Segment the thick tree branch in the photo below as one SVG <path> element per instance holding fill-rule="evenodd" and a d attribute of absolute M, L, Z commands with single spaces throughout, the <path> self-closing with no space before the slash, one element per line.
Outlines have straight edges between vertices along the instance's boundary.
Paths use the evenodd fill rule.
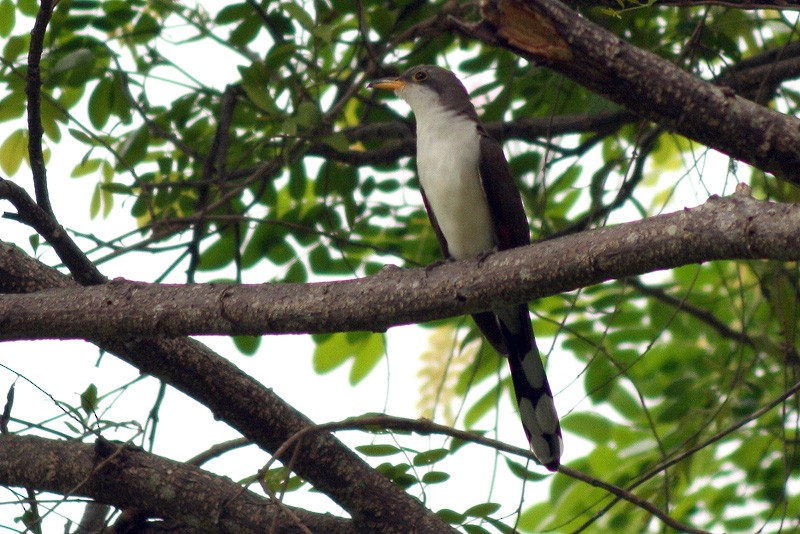
<path fill-rule="evenodd" d="M 762 53 L 745 59 L 727 68 L 714 78 L 714 84 L 730 87 L 739 94 L 761 104 L 770 100 L 781 83 L 790 79 L 796 79 L 800 74 L 800 42 L 794 42 L 781 47 L 768 50 Z"/>
<path fill-rule="evenodd" d="M 484 22 L 473 27 L 454 22 L 454 27 L 493 46 L 502 46 L 549 67 L 636 113 L 652 120 L 671 130 L 794 183 L 800 183 L 800 120 L 767 109 L 737 95 L 731 90 L 715 86 L 682 70 L 671 63 L 632 45 L 582 17 L 556 0 L 491 0 L 483 4 Z"/>
<path fill-rule="evenodd" d="M 275 524 L 278 532 L 303 532 L 292 518 L 283 511 L 283 507 L 253 493 L 230 481 L 195 467 L 163 458 L 120 444 L 100 440 L 94 445 L 65 441 L 57 441 L 31 436 L 2 435 L 0 439 L 0 483 L 7 486 L 23 486 L 56 493 L 70 497 L 83 496 L 120 508 L 138 508 L 158 517 L 171 518 L 190 526 L 217 532 L 266 532 Z M 356 532 L 350 520 L 294 509 L 293 513 L 313 532 Z"/>
<path fill-rule="evenodd" d="M 98 346 L 135 366 L 142 372 L 163 380 L 210 409 L 218 419 L 224 421 L 267 452 L 273 453 L 287 440 L 313 423 L 268 389 L 238 369 L 228 361 L 196 341 L 184 338 L 166 339 L 149 336 L 144 339 L 116 337 L 106 342 L 94 341 Z M 302 453 L 279 458 L 294 471 L 349 512 L 357 529 L 385 532 L 406 533 L 411 528 L 423 532 L 448 532 L 452 530 L 434 514 L 368 465 L 329 433 L 322 433 L 304 440 Z M 50 288 L 79 286 L 67 277 L 27 256 L 14 247 L 0 242 L 0 293 L 42 291 Z"/>
<path fill-rule="evenodd" d="M 763 9 L 794 10 L 800 9 L 796 0 L 760 0 L 756 1 L 744 0 L 657 0 L 653 3 L 657 6 L 685 7 L 702 6 L 720 6 L 746 10 Z M 618 0 L 568 0 L 567 5 L 590 7 L 604 6 L 617 10 L 627 8 L 639 8 L 643 4 L 637 1 L 624 2 L 622 6 Z"/>
<path fill-rule="evenodd" d="M 486 259 L 455 262 L 428 269 L 388 269 L 377 275 L 357 280 L 307 284 L 223 285 L 154 285 L 121 281 L 85 289 L 58 289 L 31 294 L 0 296 L 0 339 L 82 338 L 87 339 L 113 339 L 123 335 L 153 335 L 254 334 L 368 330 L 381 331 L 391 326 L 478 312 L 504 304 L 524 302 L 609 280 L 693 263 L 724 259 L 773 259 L 791 261 L 800 260 L 800 205 L 763 202 L 741 194 L 724 198 L 715 197 L 699 207 L 623 225 L 598 229 L 494 254 Z"/>

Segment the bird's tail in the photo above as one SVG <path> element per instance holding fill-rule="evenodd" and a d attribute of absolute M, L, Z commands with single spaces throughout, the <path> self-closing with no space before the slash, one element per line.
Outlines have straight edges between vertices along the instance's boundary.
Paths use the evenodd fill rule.
<path fill-rule="evenodd" d="M 532 451 L 539 461 L 552 472 L 558 469 L 563 446 L 560 426 L 552 394 L 534 337 L 527 306 L 522 305 L 497 311 L 500 329 L 505 340 L 511 374 L 522 423 Z"/>

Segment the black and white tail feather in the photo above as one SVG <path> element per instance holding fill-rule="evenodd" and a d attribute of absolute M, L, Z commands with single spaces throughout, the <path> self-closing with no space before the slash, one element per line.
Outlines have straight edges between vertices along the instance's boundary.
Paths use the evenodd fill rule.
<path fill-rule="evenodd" d="M 533 453 L 544 466 L 553 471 L 558 469 L 563 446 L 560 426 L 552 394 L 535 340 L 527 306 L 521 305 L 511 309 L 497 311 L 501 333 L 504 337 L 513 385 L 523 427 Z"/>

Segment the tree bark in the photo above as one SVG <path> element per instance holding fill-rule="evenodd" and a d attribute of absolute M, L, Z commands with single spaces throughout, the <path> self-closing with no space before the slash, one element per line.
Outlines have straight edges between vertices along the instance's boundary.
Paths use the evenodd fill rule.
<path fill-rule="evenodd" d="M 82 496 L 120 508 L 138 508 L 158 517 L 171 518 L 186 525 L 209 532 L 266 532 L 273 528 L 278 532 L 302 533 L 298 521 L 313 532 L 347 533 L 356 532 L 350 520 L 278 505 L 243 488 L 237 484 L 196 467 L 165 459 L 122 444 L 99 440 L 93 445 L 69 441 L 56 441 L 33 436 L 1 435 L 0 440 L 0 483 L 7 486 L 31 487 L 68 496 Z"/>
<path fill-rule="evenodd" d="M 139 338 L 117 335 L 102 341 L 94 340 L 98 346 L 133 365 L 143 373 L 152 375 L 168 383 L 210 409 L 218 419 L 223 420 L 265 451 L 272 453 L 295 434 L 314 425 L 311 421 L 285 402 L 273 392 L 242 372 L 232 364 L 200 343 L 186 338 Z M 280 458 L 282 462 L 350 513 L 356 530 L 378 532 L 453 532 L 450 527 L 420 503 L 376 471 L 329 433 L 313 432 L 294 447 L 289 448 Z M 49 287 L 69 287 L 80 291 L 89 288 L 79 286 L 67 277 L 27 256 L 14 246 L 0 243 L 0 292 L 38 291 L 44 295 Z M 4 294 L 0 299 L 15 295 Z M 0 331 L 5 329 L 0 321 Z"/>
<path fill-rule="evenodd" d="M 454 27 L 493 46 L 501 46 L 557 71 L 614 102 L 673 131 L 793 183 L 800 184 L 800 121 L 762 106 L 736 95 L 732 89 L 719 87 L 693 76 L 670 62 L 628 43 L 555 0 L 490 0 L 482 4 L 483 23 L 472 26 L 454 22 Z"/>
<path fill-rule="evenodd" d="M 486 258 L 454 262 L 427 269 L 386 269 L 377 275 L 361 279 L 324 283 L 240 285 L 209 284 L 189 285 L 161 285 L 116 281 L 101 286 L 56 289 L 29 294 L 0 296 L 0 339 L 80 338 L 98 340 L 119 339 L 120 335 L 163 336 L 226 334 L 322 333 L 358 330 L 382 331 L 392 326 L 473 313 L 569 291 L 610 280 L 698 262 L 726 259 L 751 259 L 800 260 L 800 205 L 763 202 L 741 194 L 723 198 L 713 197 L 702 206 L 618 226 L 601 228 L 494 254 Z M 108 341 L 120 351 L 120 341 Z"/>

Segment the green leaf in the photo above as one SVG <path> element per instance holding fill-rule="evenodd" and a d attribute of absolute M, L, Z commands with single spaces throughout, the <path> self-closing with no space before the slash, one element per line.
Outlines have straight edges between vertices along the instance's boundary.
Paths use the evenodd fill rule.
<path fill-rule="evenodd" d="M 610 393 L 612 389 L 611 387 L 618 374 L 615 368 L 604 358 L 595 358 L 588 367 L 585 376 L 585 387 L 591 399 L 595 402 L 604 400 Z"/>
<path fill-rule="evenodd" d="M 99 214 L 101 206 L 101 195 L 100 184 L 97 184 L 94 189 L 90 203 L 90 218 L 93 219 Z"/>
<path fill-rule="evenodd" d="M 93 146 L 96 144 L 95 140 L 84 132 L 80 130 L 73 128 L 69 128 L 68 130 L 73 137 L 77 140 L 82 142 Z"/>
<path fill-rule="evenodd" d="M 247 67 L 239 66 L 239 71 L 242 77 L 242 87 L 250 100 L 257 106 L 271 115 L 278 115 L 280 111 L 275 101 L 270 94 L 268 89 L 272 84 L 268 74 L 266 73 L 263 65 L 254 64 Z"/>
<path fill-rule="evenodd" d="M 490 532 L 484 528 L 478 525 L 470 524 L 466 524 L 462 526 L 464 531 L 468 534 L 490 534 Z"/>
<path fill-rule="evenodd" d="M 316 126 L 321 121 L 321 114 L 316 104 L 309 101 L 303 101 L 298 106 L 295 115 L 295 119 L 297 124 L 305 128 L 310 128 Z"/>
<path fill-rule="evenodd" d="M 425 473 L 421 479 L 423 483 L 430 484 L 435 484 L 444 482 L 450 479 L 450 474 L 445 472 L 437 471 L 431 471 Z"/>
<path fill-rule="evenodd" d="M 14 175 L 19 168 L 23 160 L 27 161 L 28 155 L 27 147 L 28 143 L 28 138 L 27 131 L 22 129 L 18 129 L 11 134 L 0 146 L 0 168 L 8 175 Z"/>
<path fill-rule="evenodd" d="M 229 38 L 229 42 L 236 47 L 242 47 L 247 45 L 253 41 L 257 36 L 262 27 L 262 23 L 261 19 L 255 16 L 250 16 L 239 24 L 230 33 Z"/>
<path fill-rule="evenodd" d="M 124 169 L 131 168 L 143 160 L 146 156 L 150 139 L 148 127 L 143 125 L 127 136 L 125 140 L 119 148 L 118 152 L 121 162 L 117 165 L 118 169 Z"/>
<path fill-rule="evenodd" d="M 234 344 L 241 353 L 248 356 L 252 356 L 258 349 L 260 345 L 262 337 L 260 336 L 239 335 L 233 337 Z"/>
<path fill-rule="evenodd" d="M 315 24 L 313 20 L 306 10 L 299 5 L 292 2 L 285 2 L 281 4 L 281 6 L 285 12 L 286 12 L 305 29 L 311 32 L 313 32 L 315 28 Z"/>
<path fill-rule="evenodd" d="M 491 515 L 496 512 L 501 508 L 501 504 L 487 502 L 473 506 L 464 512 L 464 515 L 474 517 L 486 517 Z"/>
<path fill-rule="evenodd" d="M 12 0 L 2 0 L 0 3 L 0 37 L 8 37 L 11 33 L 15 25 L 15 9 Z"/>
<path fill-rule="evenodd" d="M 441 448 L 437 449 L 434 449 L 422 452 L 414 456 L 412 464 L 416 466 L 421 466 L 430 465 L 439 461 L 446 457 L 449 453 L 448 449 Z"/>
<path fill-rule="evenodd" d="M 245 3 L 235 3 L 233 4 L 229 4 L 221 9 L 217 14 L 215 21 L 218 24 L 223 25 L 237 23 L 249 16 L 253 11 L 252 7 Z"/>
<path fill-rule="evenodd" d="M 597 444 L 606 443 L 611 437 L 613 424 L 605 418 L 595 413 L 583 412 L 575 412 L 563 418 L 561 422 L 563 428 L 580 436 L 584 437 Z"/>
<path fill-rule="evenodd" d="M 124 184 L 120 183 L 111 182 L 109 183 L 102 183 L 101 187 L 105 192 L 115 194 L 131 195 L 133 190 L 129 185 Z"/>
<path fill-rule="evenodd" d="M 10 37 L 3 48 L 3 58 L 9 63 L 13 62 L 29 47 L 30 39 L 29 33 L 24 35 L 19 35 Z"/>
<path fill-rule="evenodd" d="M 103 217 L 104 219 L 108 217 L 112 209 L 114 204 L 113 193 L 107 189 L 109 184 L 102 183 L 104 184 L 100 184 L 100 188 L 103 211 Z"/>
<path fill-rule="evenodd" d="M 344 152 L 348 151 L 350 147 L 350 143 L 345 134 L 340 132 L 335 132 L 337 133 L 330 134 L 323 137 L 321 141 L 335 150 L 339 152 Z"/>
<path fill-rule="evenodd" d="M 381 359 L 385 353 L 385 342 L 383 334 L 370 334 L 367 339 L 366 342 L 362 344 L 354 354 L 354 360 L 349 379 L 351 385 L 356 385 L 372 371 Z"/>
<path fill-rule="evenodd" d="M 70 177 L 75 178 L 85 176 L 92 173 L 96 172 L 99 168 L 103 160 L 97 159 L 89 159 L 87 160 L 82 160 L 79 164 L 75 166 L 70 176 Z"/>
<path fill-rule="evenodd" d="M 220 269 L 228 265 L 233 261 L 233 257 L 236 245 L 233 232 L 224 232 L 218 236 L 216 241 L 201 253 L 199 262 L 197 267 L 199 271 L 210 271 Z"/>
<path fill-rule="evenodd" d="M 441 519 L 447 523 L 452 524 L 461 524 L 466 520 L 466 516 L 464 515 L 449 509 L 442 509 L 436 512 L 436 514 Z"/>
<path fill-rule="evenodd" d="M 127 97 L 126 79 L 120 72 L 115 72 L 112 81 L 112 90 L 110 95 L 112 104 L 111 105 L 112 112 L 125 124 L 129 124 L 132 119 L 132 105 Z"/>
<path fill-rule="evenodd" d="M 80 394 L 81 407 L 87 415 L 94 414 L 98 407 L 98 399 L 97 388 L 94 384 L 90 384 L 84 392 Z"/>
<path fill-rule="evenodd" d="M 154 37 L 159 35 L 161 31 L 161 25 L 154 17 L 147 13 L 142 13 L 139 19 L 134 26 L 131 36 L 132 40 L 138 44 L 144 45 Z"/>
<path fill-rule="evenodd" d="M 308 279 L 308 274 L 306 269 L 302 262 L 296 260 L 289 268 L 284 276 L 284 282 L 297 283 L 305 283 Z"/>
<path fill-rule="evenodd" d="M 393 455 L 401 452 L 401 449 L 393 445 L 387 444 L 372 444 L 368 445 L 364 445 L 356 446 L 355 449 L 366 456 L 375 457 L 381 457 Z"/>
<path fill-rule="evenodd" d="M 84 84 L 94 68 L 95 60 L 95 51 L 85 48 L 79 48 L 61 57 L 50 70 L 48 74 L 55 77 L 62 75 L 68 75 L 66 79 L 71 85 Z"/>
<path fill-rule="evenodd" d="M 470 428 L 477 424 L 480 419 L 496 407 L 498 400 L 498 394 L 497 389 L 493 388 L 486 393 L 469 408 L 464 417 L 464 423 L 465 427 Z"/>
<path fill-rule="evenodd" d="M 363 332 L 350 332 L 330 335 L 323 341 L 318 343 L 314 351 L 313 364 L 315 372 L 322 374 L 337 368 L 349 359 L 354 359 L 349 377 L 351 385 L 357 384 L 372 370 L 385 352 L 383 335 Z"/>
<path fill-rule="evenodd" d="M 23 15 L 34 18 L 37 14 L 39 8 L 37 0 L 18 0 L 17 4 L 20 11 Z"/>
<path fill-rule="evenodd" d="M 314 371 L 319 374 L 323 374 L 329 372 L 343 364 L 351 355 L 351 349 L 344 333 L 338 333 L 330 336 L 322 342 L 317 343 L 312 360 Z"/>
<path fill-rule="evenodd" d="M 107 78 L 102 78 L 94 89 L 89 99 L 88 110 L 90 121 L 95 128 L 102 129 L 107 122 L 111 114 L 113 101 L 112 95 L 113 83 L 111 79 Z"/>
<path fill-rule="evenodd" d="M 276 69 L 288 62 L 291 57 L 295 54 L 297 47 L 294 43 L 288 42 L 286 43 L 282 43 L 272 47 L 267 54 L 265 61 L 265 65 L 267 68 Z"/>
<path fill-rule="evenodd" d="M 512 473 L 519 478 L 526 481 L 538 481 L 543 480 L 549 476 L 544 474 L 527 469 L 525 465 L 514 461 L 508 458 L 505 459 L 507 465 Z"/>

